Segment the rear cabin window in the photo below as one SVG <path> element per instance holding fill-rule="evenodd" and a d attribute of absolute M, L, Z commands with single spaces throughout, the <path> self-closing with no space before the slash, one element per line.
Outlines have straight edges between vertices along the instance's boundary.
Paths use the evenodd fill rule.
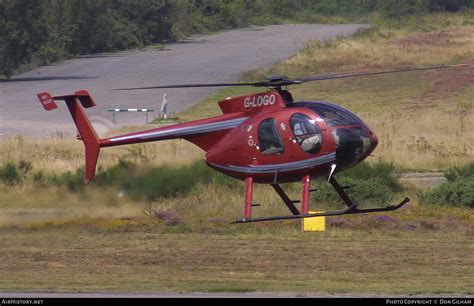
<path fill-rule="evenodd" d="M 322 142 L 322 137 L 321 132 L 312 119 L 305 115 L 298 113 L 293 115 L 290 119 L 290 123 L 294 136 L 295 141 L 299 144 L 304 151 L 311 154 L 315 154 L 319 152 L 321 148 Z"/>
<path fill-rule="evenodd" d="M 259 148 L 262 153 L 266 155 L 278 154 L 284 152 L 284 149 L 282 141 L 277 128 L 275 119 L 270 118 L 262 121 L 259 126 L 258 130 L 259 144 Z"/>

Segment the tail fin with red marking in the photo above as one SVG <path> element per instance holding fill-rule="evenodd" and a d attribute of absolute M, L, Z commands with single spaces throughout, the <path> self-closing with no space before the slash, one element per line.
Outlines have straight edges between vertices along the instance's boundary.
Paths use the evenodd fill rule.
<path fill-rule="evenodd" d="M 85 177 L 88 183 L 95 176 L 96 166 L 100 149 L 100 140 L 94 130 L 83 108 L 87 108 L 95 106 L 95 103 L 87 91 L 82 90 L 76 92 L 73 95 L 59 96 L 52 97 L 49 93 L 45 92 L 37 94 L 38 98 L 45 110 L 49 111 L 58 108 L 54 100 L 63 100 L 66 104 L 78 130 L 80 137 L 85 145 L 85 156 L 86 170 Z"/>
<path fill-rule="evenodd" d="M 57 106 L 52 97 L 49 93 L 45 92 L 44 92 L 37 94 L 37 96 L 42 105 L 44 109 L 48 111 L 53 110 L 57 108 Z"/>

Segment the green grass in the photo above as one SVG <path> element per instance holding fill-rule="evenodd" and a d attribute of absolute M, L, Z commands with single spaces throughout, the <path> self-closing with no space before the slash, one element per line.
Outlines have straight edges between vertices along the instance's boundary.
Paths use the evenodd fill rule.
<path fill-rule="evenodd" d="M 130 229 L 116 232 L 72 227 L 53 227 L 45 230 L 2 230 L 0 238 L 0 290 L 118 290 L 163 291 L 238 292 L 258 291 L 281 292 L 342 293 L 415 294 L 445 293 L 472 294 L 471 276 L 474 271 L 471 256 L 473 247 L 465 233 L 414 232 L 370 233 L 364 231 L 330 230 L 325 233 L 302 233 L 297 230 L 268 229 L 264 232 L 253 229 L 211 233 L 159 233 L 147 228 Z"/>
<path fill-rule="evenodd" d="M 241 217 L 243 202 L 242 183 L 222 181 L 217 184 L 198 183 L 186 194 L 180 194 L 170 198 L 159 198 L 152 202 L 119 195 L 116 187 L 90 186 L 86 192 L 71 193 L 64 187 L 41 187 L 24 183 L 9 187 L 0 185 L 0 290 L 51 290 L 55 291 L 114 290 L 163 291 L 244 292 L 257 291 L 278 292 L 411 294 L 427 293 L 472 294 L 469 278 L 472 273 L 472 244 L 474 219 L 470 209 L 412 203 L 406 208 L 386 214 L 327 218 L 328 225 L 326 233 L 302 233 L 299 221 L 268 222 L 259 224 L 229 225 L 230 220 Z M 268 186 L 257 185 L 255 189 L 255 201 L 263 205 L 254 209 L 255 216 L 279 215 L 288 212 Z M 362 170 L 354 169 L 348 172 L 349 178 L 385 177 L 390 169 L 389 164 L 362 165 Z M 299 198 L 300 190 L 295 186 L 288 185 L 287 190 L 292 198 Z M 313 201 L 312 208 L 321 208 L 321 203 Z M 149 216 L 142 214 L 145 208 Z"/>

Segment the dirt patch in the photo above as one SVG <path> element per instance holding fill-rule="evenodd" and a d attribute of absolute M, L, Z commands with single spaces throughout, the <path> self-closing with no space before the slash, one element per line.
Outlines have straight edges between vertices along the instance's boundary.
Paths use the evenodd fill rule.
<path fill-rule="evenodd" d="M 424 102 L 443 99 L 447 98 L 473 84 L 474 84 L 474 60 L 470 59 L 462 62 L 464 64 L 468 64 L 471 66 L 425 72 L 421 75 L 427 86 L 418 99 Z M 419 48 L 428 49 L 433 52 L 444 49 L 447 47 L 452 48 L 462 47 L 469 43 L 472 34 L 469 28 L 452 27 L 445 30 L 415 35 L 398 39 L 391 43 L 398 47 L 402 48 L 407 52 L 419 52 Z"/>
<path fill-rule="evenodd" d="M 463 61 L 463 64 L 469 64 L 469 66 L 454 68 L 443 69 L 432 72 L 423 73 L 422 77 L 428 86 L 423 92 L 420 97 L 423 100 L 444 99 L 474 84 L 474 60 Z"/>
<path fill-rule="evenodd" d="M 454 44 L 461 45 L 465 42 L 459 41 L 466 37 L 466 30 L 461 28 L 450 28 L 440 31 L 427 33 L 416 35 L 406 37 L 395 40 L 392 43 L 398 46 L 406 47 L 419 46 L 446 46 L 446 44 Z"/>

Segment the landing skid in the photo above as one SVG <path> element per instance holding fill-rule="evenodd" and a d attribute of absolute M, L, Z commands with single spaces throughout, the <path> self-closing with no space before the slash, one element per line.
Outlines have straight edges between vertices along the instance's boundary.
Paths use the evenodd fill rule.
<path fill-rule="evenodd" d="M 364 209 L 359 209 L 356 204 L 354 204 L 346 209 L 342 210 L 332 211 L 320 213 L 310 214 L 291 215 L 285 216 L 266 217 L 262 218 L 256 218 L 236 220 L 231 223 L 233 224 L 237 224 L 257 222 L 268 221 L 280 220 L 299 219 L 315 217 L 330 216 L 344 215 L 357 214 L 379 212 L 392 211 L 398 209 L 402 207 L 409 202 L 409 198 L 407 196 L 401 203 L 397 205 L 393 205 L 385 207 Z"/>
<path fill-rule="evenodd" d="M 400 204 L 384 207 L 363 209 L 359 209 L 357 205 L 352 200 L 344 190 L 350 187 L 340 186 L 333 175 L 328 180 L 345 204 L 346 204 L 347 208 L 343 210 L 332 211 L 312 214 L 309 213 L 309 193 L 317 190 L 313 189 L 310 189 L 310 176 L 305 176 L 302 181 L 302 196 L 301 201 L 292 201 L 278 184 L 272 184 L 272 186 L 289 209 L 293 215 L 269 217 L 257 218 L 252 218 L 252 206 L 253 208 L 252 200 L 253 178 L 250 177 L 245 180 L 245 191 L 246 189 L 245 200 L 244 217 L 245 218 L 231 222 L 234 224 L 280 220 L 299 219 L 315 217 L 344 215 L 368 213 L 379 212 L 392 211 L 400 208 L 410 201 L 407 196 Z M 301 211 L 294 206 L 295 203 L 301 203 Z"/>

